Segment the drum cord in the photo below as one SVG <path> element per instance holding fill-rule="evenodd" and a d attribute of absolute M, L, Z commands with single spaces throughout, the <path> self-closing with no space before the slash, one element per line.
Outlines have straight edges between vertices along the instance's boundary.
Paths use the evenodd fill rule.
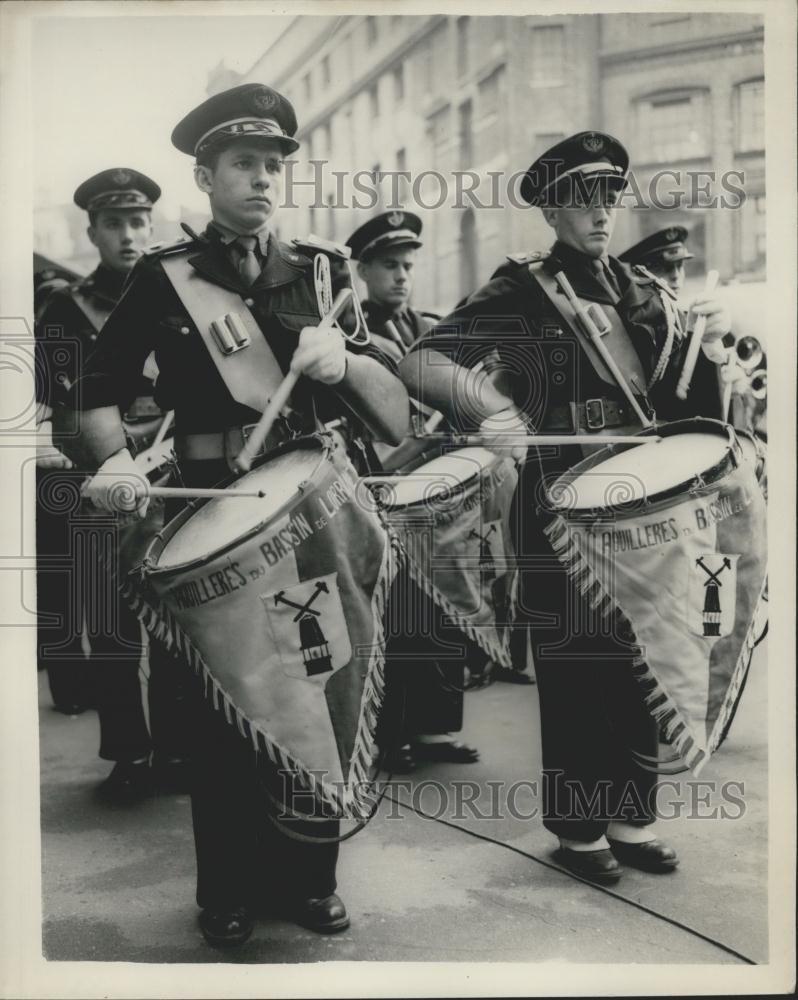
<path fill-rule="evenodd" d="M 477 832 L 453 822 L 427 813 L 413 805 L 389 795 L 388 799 L 396 805 L 406 807 L 423 819 L 428 819 L 482 841 L 493 844 L 529 859 L 544 867 L 563 874 L 591 888 L 601 892 L 684 931 L 714 946 L 748 964 L 756 966 L 758 962 L 727 945 L 683 922 L 659 912 L 638 901 L 613 890 L 590 881 L 564 868 L 513 845 Z"/>

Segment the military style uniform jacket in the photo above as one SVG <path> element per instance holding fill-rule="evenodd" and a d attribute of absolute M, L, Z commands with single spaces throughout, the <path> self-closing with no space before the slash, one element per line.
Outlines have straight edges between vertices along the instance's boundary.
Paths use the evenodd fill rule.
<path fill-rule="evenodd" d="M 684 403 L 674 395 L 689 338 L 675 337 L 662 379 L 645 391 L 667 341 L 668 322 L 656 278 L 643 269 L 630 267 L 611 257 L 608 262 L 620 290 L 620 300 L 615 303 L 594 272 L 590 259 L 558 241 L 549 252 L 514 256 L 496 271 L 490 281 L 438 325 L 425 339 L 422 345 L 443 353 L 470 369 L 490 354 L 497 355 L 507 373 L 514 402 L 529 415 L 537 431 L 568 433 L 580 429 L 567 424 L 566 411 L 570 404 L 596 399 L 617 403 L 623 410 L 625 397 L 614 382 L 605 381 L 592 365 L 576 334 L 529 271 L 531 265 L 542 268 L 550 276 L 562 269 L 582 302 L 598 303 L 608 313 L 614 306 L 638 358 L 646 384 L 638 387 L 638 397 L 645 393 L 659 420 L 673 420 L 691 416 L 719 417 L 719 397 L 715 367 L 701 354 L 688 398 Z"/>
<path fill-rule="evenodd" d="M 192 269 L 209 282 L 242 296 L 268 343 L 281 370 L 287 373 L 302 327 L 317 324 L 320 318 L 314 289 L 312 260 L 270 236 L 261 275 L 250 287 L 244 284 L 215 228 L 209 226 L 203 235 L 152 250 L 137 263 L 119 303 L 107 323 L 73 395 L 73 405 L 81 410 L 117 405 L 124 411 L 136 393 L 136 380 L 149 353 L 153 351 L 159 371 L 156 398 L 162 407 L 175 410 L 175 435 L 215 432 L 256 422 L 261 414 L 233 399 L 187 309 L 166 274 L 162 263 L 168 254 L 185 254 Z M 315 417 L 324 422 L 340 417 L 345 407 L 332 388 L 300 378 L 292 396 L 292 408 L 301 414 L 305 426 L 296 429 L 313 430 Z M 395 372 L 395 367 L 379 350 L 369 347 L 361 349 Z"/>
<path fill-rule="evenodd" d="M 367 299 L 362 302 L 363 310 L 370 332 L 390 340 L 394 339 L 386 332 L 385 325 L 389 320 L 393 323 L 403 342 L 405 352 L 422 336 L 431 330 L 437 318 L 406 306 L 398 310 L 394 310 Z"/>

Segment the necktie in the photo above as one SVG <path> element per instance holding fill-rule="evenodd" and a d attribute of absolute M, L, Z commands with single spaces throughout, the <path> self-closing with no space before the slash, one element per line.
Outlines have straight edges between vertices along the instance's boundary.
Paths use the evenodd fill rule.
<path fill-rule="evenodd" d="M 619 289 L 615 277 L 605 262 L 601 258 L 593 260 L 593 265 L 597 278 L 599 282 L 608 294 L 613 304 L 618 302 L 621 297 Z"/>
<path fill-rule="evenodd" d="M 237 268 L 244 282 L 249 286 L 260 276 L 261 266 L 255 251 L 258 241 L 256 236 L 240 236 L 234 241 L 237 249 L 238 259 Z"/>
<path fill-rule="evenodd" d="M 409 319 L 405 313 L 400 313 L 393 316 L 393 321 L 405 346 L 408 347 L 412 344 L 415 338 Z"/>

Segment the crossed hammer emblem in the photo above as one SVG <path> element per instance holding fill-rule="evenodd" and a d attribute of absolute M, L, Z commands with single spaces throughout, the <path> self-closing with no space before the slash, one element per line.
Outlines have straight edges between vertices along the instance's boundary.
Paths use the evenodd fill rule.
<path fill-rule="evenodd" d="M 705 584 L 706 587 L 713 583 L 719 587 L 723 585 L 718 578 L 725 569 L 731 568 L 731 561 L 725 557 L 722 566 L 715 572 L 709 569 L 703 561 L 703 557 L 699 557 L 696 562 L 706 573 L 708 578 Z"/>
<path fill-rule="evenodd" d="M 487 544 L 487 541 L 491 534 L 496 531 L 496 525 L 493 523 L 483 536 L 477 529 L 472 529 L 470 533 L 469 537 L 475 537 L 479 538 L 481 542 Z"/>
<path fill-rule="evenodd" d="M 295 622 L 305 615 L 310 614 L 317 616 L 321 616 L 321 611 L 311 606 L 321 593 L 329 593 L 329 588 L 325 582 L 320 581 L 315 584 L 316 589 L 311 595 L 305 604 L 301 605 L 284 597 L 285 592 L 283 589 L 274 595 L 274 601 L 276 605 L 281 603 L 297 609 L 297 613 L 293 619 Z"/>

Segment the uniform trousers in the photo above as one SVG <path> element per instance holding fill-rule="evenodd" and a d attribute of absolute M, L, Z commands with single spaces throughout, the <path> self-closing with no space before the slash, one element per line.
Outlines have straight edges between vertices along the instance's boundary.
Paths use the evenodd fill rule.
<path fill-rule="evenodd" d="M 513 518 L 520 537 L 519 627 L 530 629 L 539 696 L 542 746 L 544 826 L 557 836 L 590 843 L 604 834 L 611 819 L 642 825 L 653 823 L 657 776 L 644 760 L 657 760 L 658 728 L 645 707 L 642 690 L 632 673 L 632 663 L 638 653 L 633 636 L 617 614 L 606 619 L 591 609 L 559 562 L 543 532 L 547 515 L 537 511 L 539 481 L 534 462 L 527 462 L 514 502 Z"/>
<path fill-rule="evenodd" d="M 152 751 L 166 759 L 186 756 L 189 736 L 186 700 L 186 680 L 176 660 L 157 639 L 148 641 L 149 681 L 142 683 L 143 633 L 139 622 L 119 592 L 116 556 L 118 549 L 118 528 L 113 518 L 99 515 L 78 498 L 82 476 L 39 470 L 37 477 L 37 573 L 38 657 L 40 666 L 47 669 L 53 702 L 59 707 L 93 704 L 97 708 L 101 733 L 100 758 L 112 761 L 133 761 L 147 756 Z M 149 727 L 142 698 L 145 688 L 149 715 Z"/>
<path fill-rule="evenodd" d="M 189 695 L 192 770 L 191 801 L 197 864 L 197 901 L 200 907 L 225 909 L 247 904 L 253 907 L 327 896 L 335 890 L 338 844 L 329 840 L 338 836 L 339 822 L 315 816 L 316 810 L 308 794 L 291 788 L 290 777 L 280 773 L 262 753 L 256 753 L 251 744 L 204 697 L 199 678 L 194 678 Z M 212 487 L 231 476 L 224 461 L 180 462 L 184 482 L 197 487 Z M 286 800 L 294 811 L 311 815 L 308 819 L 279 815 Z M 167 522 L 179 511 L 181 504 L 167 504 Z"/>

